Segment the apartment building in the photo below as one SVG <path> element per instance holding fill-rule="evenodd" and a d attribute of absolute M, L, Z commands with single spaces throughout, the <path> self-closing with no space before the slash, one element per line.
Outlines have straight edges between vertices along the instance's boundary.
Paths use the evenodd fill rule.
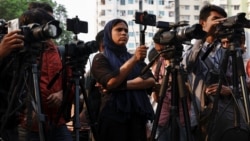
<path fill-rule="evenodd" d="M 97 32 L 102 29 L 105 25 L 108 20 L 115 18 L 120 18 L 124 19 L 128 22 L 129 28 L 129 40 L 127 46 L 129 51 L 133 52 L 133 51 L 140 43 L 140 35 L 143 35 L 140 33 L 146 26 L 135 23 L 135 16 L 136 12 L 142 12 L 147 11 L 148 14 L 152 14 L 156 16 L 156 22 L 160 21 L 167 22 L 176 23 L 180 21 L 188 21 L 190 26 L 194 24 L 198 23 L 199 16 L 199 12 L 202 6 L 208 3 L 216 4 L 224 8 L 228 15 L 229 16 L 233 16 L 237 14 L 242 12 L 246 13 L 246 18 L 250 17 L 250 0 L 97 0 L 97 8 L 96 12 L 97 16 L 96 22 L 97 28 Z M 145 32 L 145 43 L 148 47 L 152 45 L 152 38 L 154 34 L 158 29 L 156 26 L 151 26 L 147 25 Z M 247 28 L 246 31 L 246 36 L 249 37 L 250 35 Z M 250 50 L 248 50 L 247 54 L 250 54 Z M 248 42 L 247 41 L 247 45 L 250 45 Z"/>

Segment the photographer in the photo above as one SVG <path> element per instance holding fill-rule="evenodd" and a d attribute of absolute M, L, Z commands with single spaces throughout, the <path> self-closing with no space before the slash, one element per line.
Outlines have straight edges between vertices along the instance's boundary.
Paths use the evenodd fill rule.
<path fill-rule="evenodd" d="M 153 110 L 146 92 L 145 89 L 150 88 L 154 85 L 154 79 L 151 72 L 148 72 L 142 76 L 140 76 L 140 71 L 147 65 L 141 60 L 146 57 L 147 49 L 148 48 L 143 45 L 137 48 L 134 55 L 132 55 L 127 51 L 126 44 L 128 40 L 128 27 L 127 22 L 121 19 L 113 19 L 108 22 L 104 28 L 104 37 L 103 41 L 104 47 L 104 52 L 96 54 L 93 60 L 93 64 L 91 68 L 91 71 L 94 77 L 108 92 L 102 95 L 101 100 L 102 103 L 99 116 L 98 127 L 98 131 L 99 138 L 103 141 L 146 141 L 146 124 L 147 120 L 153 120 Z"/>
<path fill-rule="evenodd" d="M 8 94 L 11 84 L 12 73 L 8 72 L 8 66 L 9 62 L 13 61 L 11 53 L 16 50 L 24 47 L 24 43 L 23 39 L 24 39 L 23 35 L 20 35 L 20 30 L 16 30 L 4 35 L 0 43 L 0 123 L 0 127 L 2 131 L 0 134 L 0 138 L 2 138 L 5 140 L 14 141 L 18 140 L 17 130 L 18 120 L 17 114 L 15 111 L 14 113 L 7 116 L 6 109 L 8 108 L 8 104 L 10 96 Z M 7 118 L 7 121 L 4 121 L 5 118 Z M 5 124 L 5 126 L 2 125 Z"/>
<path fill-rule="evenodd" d="M 230 64 L 221 64 L 224 56 L 227 49 L 222 47 L 220 40 L 216 38 L 217 36 L 215 32 L 219 24 L 223 23 L 226 19 L 227 15 L 223 8 L 215 5 L 205 5 L 200 12 L 200 19 L 199 21 L 203 28 L 203 30 L 207 32 L 207 37 L 203 40 L 197 40 L 192 48 L 187 52 L 186 56 L 183 60 L 189 73 L 189 81 L 191 85 L 192 91 L 196 99 L 194 101 L 192 106 L 197 107 L 198 111 L 193 111 L 198 117 L 197 125 L 203 134 L 201 140 L 217 141 L 226 140 L 234 138 L 240 138 L 233 135 L 238 131 L 231 130 L 234 132 L 227 132 L 234 128 L 235 116 L 233 95 L 231 87 L 232 83 L 231 79 L 232 73 Z M 222 85 L 218 97 L 218 106 L 216 114 L 211 114 L 212 109 L 214 105 L 214 97 L 218 88 L 218 84 L 220 72 L 221 69 L 226 71 L 222 81 Z M 240 127 L 246 128 L 243 124 L 242 117 L 240 117 Z M 192 116 L 191 119 L 196 119 L 196 117 Z M 212 121 L 216 119 L 214 124 Z M 212 116 L 214 118 L 209 118 Z M 194 124 L 195 120 L 193 120 Z"/>
<path fill-rule="evenodd" d="M 46 39 L 46 41 L 31 41 L 27 42 L 25 47 L 32 50 L 36 50 L 40 52 L 36 59 L 38 64 L 39 74 L 39 83 L 41 102 L 42 114 L 45 114 L 45 135 L 42 135 L 49 141 L 72 141 L 71 133 L 69 131 L 65 123 L 66 122 L 62 114 L 57 122 L 58 111 L 62 103 L 63 96 L 62 85 L 62 76 L 59 77 L 51 88 L 47 88 L 48 84 L 58 71 L 59 72 L 62 68 L 62 64 L 59 53 L 57 48 L 52 41 L 52 39 Z M 33 101 L 27 101 L 29 96 L 24 99 L 26 105 L 25 109 L 21 115 L 20 120 L 21 118 L 21 123 L 19 127 L 19 132 L 22 137 L 20 137 L 20 140 L 39 140 L 39 132 L 38 125 L 37 116 L 33 109 L 34 107 L 29 103 Z M 55 19 L 45 11 L 41 9 L 33 9 L 25 12 L 19 17 L 20 25 L 23 26 L 28 25 L 34 23 L 38 23 L 39 25 L 43 25 Z M 33 87 L 32 84 L 28 84 L 28 87 Z"/>

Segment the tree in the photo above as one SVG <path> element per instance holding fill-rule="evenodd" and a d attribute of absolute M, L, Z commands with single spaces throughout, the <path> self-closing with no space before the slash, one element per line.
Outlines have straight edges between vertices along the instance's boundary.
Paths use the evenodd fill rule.
<path fill-rule="evenodd" d="M 4 19 L 6 21 L 17 18 L 26 10 L 27 10 L 28 4 L 29 2 L 38 1 L 36 0 L 0 0 L 0 19 Z M 63 45 L 69 42 L 72 38 L 71 33 L 68 31 L 66 31 L 66 25 L 67 13 L 66 8 L 62 5 L 52 1 L 53 0 L 39 0 L 39 2 L 44 2 L 48 3 L 53 7 L 55 19 L 61 22 L 61 27 L 63 30 L 63 31 L 59 38 L 54 41 L 59 45 Z M 4 34 L 2 33 L 0 33 L 0 34 Z M 1 26 L 0 28 L 1 30 Z"/>
<path fill-rule="evenodd" d="M 68 16 L 67 15 L 67 11 L 63 5 L 59 4 L 58 5 L 55 1 L 54 5 L 55 3 L 54 12 L 55 18 L 60 21 L 62 26 L 61 26 L 63 29 L 62 33 L 60 37 L 61 38 L 56 39 L 56 43 L 59 45 L 64 45 L 68 43 L 72 40 L 72 36 L 70 31 L 67 31 L 66 26 L 67 23 L 66 22 Z"/>

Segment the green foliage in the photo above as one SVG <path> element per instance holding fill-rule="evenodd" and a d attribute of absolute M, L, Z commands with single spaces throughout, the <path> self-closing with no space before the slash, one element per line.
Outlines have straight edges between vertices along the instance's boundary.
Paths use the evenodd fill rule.
<path fill-rule="evenodd" d="M 61 26 L 63 30 L 63 32 L 59 38 L 54 41 L 59 45 L 63 45 L 71 41 L 72 37 L 71 32 L 67 31 L 66 30 L 66 26 L 67 12 L 66 8 L 62 5 L 52 1 L 53 0 L 0 0 L 0 19 L 5 19 L 6 21 L 17 18 L 25 11 L 27 10 L 28 4 L 30 2 L 37 1 L 42 2 L 46 2 L 50 4 L 53 7 L 55 19 L 61 22 Z"/>

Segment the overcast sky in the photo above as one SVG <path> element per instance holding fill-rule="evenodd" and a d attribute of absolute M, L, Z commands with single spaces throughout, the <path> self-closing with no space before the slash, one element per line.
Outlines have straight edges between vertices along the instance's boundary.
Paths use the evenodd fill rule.
<path fill-rule="evenodd" d="M 90 41 L 95 39 L 96 31 L 96 22 L 95 24 L 96 18 L 96 0 L 53 0 L 60 4 L 64 5 L 66 9 L 68 14 L 68 18 L 76 18 L 74 17 L 78 16 L 79 20 L 83 21 L 88 22 L 88 33 L 80 33 L 78 37 L 79 37 L 79 40 L 83 40 L 85 42 Z"/>
<path fill-rule="evenodd" d="M 69 18 L 75 18 L 77 15 L 79 19 L 79 20 L 83 21 L 88 22 L 88 33 L 79 33 L 78 38 L 78 39 L 83 41 L 86 42 L 90 41 L 95 40 L 96 32 L 96 22 L 95 24 L 96 18 L 96 0 L 53 0 L 60 4 L 64 5 L 67 11 L 68 17 Z M 86 72 L 88 71 L 90 67 L 89 60 L 86 65 Z M 94 55 L 95 54 L 91 54 L 90 57 L 92 59 Z"/>

